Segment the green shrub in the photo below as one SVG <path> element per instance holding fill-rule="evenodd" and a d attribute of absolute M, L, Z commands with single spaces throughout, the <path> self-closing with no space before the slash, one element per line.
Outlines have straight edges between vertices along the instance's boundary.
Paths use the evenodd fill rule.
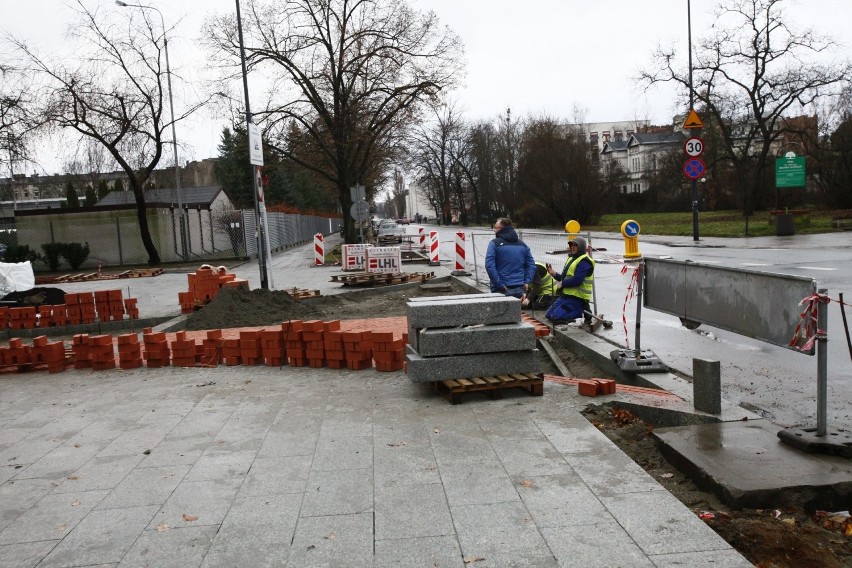
<path fill-rule="evenodd" d="M 55 272 L 58 270 L 61 255 L 66 245 L 63 243 L 45 243 L 40 246 L 44 252 L 43 259 L 50 271 Z"/>
<path fill-rule="evenodd" d="M 61 254 L 69 264 L 72 270 L 77 270 L 87 259 L 90 252 L 90 248 L 87 243 L 85 245 L 78 243 L 66 243 L 63 248 Z"/>
<path fill-rule="evenodd" d="M 15 263 L 28 261 L 33 262 L 40 259 L 41 257 L 37 252 L 33 250 L 27 245 L 11 245 L 7 247 L 4 256 L 4 261 L 10 263 Z"/>

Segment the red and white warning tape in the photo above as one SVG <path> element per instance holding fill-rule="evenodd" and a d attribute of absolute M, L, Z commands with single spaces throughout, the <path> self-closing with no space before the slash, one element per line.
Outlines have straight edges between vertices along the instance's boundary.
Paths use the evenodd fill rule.
<path fill-rule="evenodd" d="M 817 321 L 818 305 L 821 302 L 827 305 L 830 301 L 828 296 L 818 294 L 814 294 L 804 298 L 799 302 L 799 306 L 806 306 L 800 315 L 800 320 L 795 330 L 789 346 L 803 352 L 809 352 L 813 350 L 816 339 L 826 336 L 826 330 L 819 329 Z"/>
<path fill-rule="evenodd" d="M 639 268 L 637 265 L 633 269 L 628 286 L 626 295 L 623 306 L 622 315 L 623 326 L 625 334 L 625 345 L 628 350 L 629 348 L 629 342 L 627 326 L 626 308 L 629 301 L 632 300 L 636 292 L 636 288 L 638 284 Z M 621 274 L 626 274 L 630 268 L 628 265 L 624 265 L 621 270 Z"/>

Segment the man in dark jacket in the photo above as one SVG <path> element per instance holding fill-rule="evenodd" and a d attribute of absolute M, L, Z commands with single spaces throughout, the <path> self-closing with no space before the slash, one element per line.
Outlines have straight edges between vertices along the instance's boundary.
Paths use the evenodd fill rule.
<path fill-rule="evenodd" d="M 529 247 L 519 239 L 517 234 L 513 228 L 511 220 L 507 218 L 500 218 L 494 224 L 495 238 L 489 243 L 485 259 L 485 265 L 490 281 L 490 290 L 510 296 L 521 298 L 535 276 L 535 263 Z"/>
<path fill-rule="evenodd" d="M 586 313 L 591 311 L 589 302 L 592 298 L 595 262 L 587 253 L 587 246 L 585 240 L 579 236 L 569 241 L 570 256 L 567 260 L 561 273 L 557 273 L 551 266 L 550 273 L 558 282 L 558 296 L 556 300 L 546 312 L 545 317 L 556 323 L 569 323 L 580 317 L 588 318 Z"/>

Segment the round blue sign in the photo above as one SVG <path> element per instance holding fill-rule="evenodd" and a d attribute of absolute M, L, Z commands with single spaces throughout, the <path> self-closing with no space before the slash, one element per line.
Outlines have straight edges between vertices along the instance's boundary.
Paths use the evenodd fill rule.
<path fill-rule="evenodd" d="M 636 221 L 630 220 L 623 224 L 622 229 L 624 235 L 628 237 L 636 237 L 640 233 L 640 229 L 639 225 Z"/>

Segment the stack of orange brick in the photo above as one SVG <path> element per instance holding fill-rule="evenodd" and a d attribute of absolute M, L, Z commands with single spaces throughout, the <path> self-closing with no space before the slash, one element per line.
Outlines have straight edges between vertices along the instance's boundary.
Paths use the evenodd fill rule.
<path fill-rule="evenodd" d="M 138 336 L 134 333 L 118 335 L 117 339 L 118 349 L 119 367 L 126 370 L 138 368 L 142 366 L 142 347 L 138 340 Z"/>
<path fill-rule="evenodd" d="M 534 326 L 535 332 L 536 337 L 545 337 L 550 335 L 550 330 L 549 326 L 531 317 L 526 314 L 522 314 L 521 321 L 529 324 Z"/>
<path fill-rule="evenodd" d="M 405 344 L 402 338 L 395 340 L 393 332 L 372 332 L 372 356 L 377 370 L 386 372 L 402 370 L 404 365 L 405 355 L 404 357 Z"/>
<path fill-rule="evenodd" d="M 35 307 L 14 307 L 9 309 L 10 317 L 10 328 L 14 330 L 29 329 L 34 329 L 36 326 L 36 311 Z"/>
<path fill-rule="evenodd" d="M 89 350 L 93 370 L 106 370 L 115 368 L 115 355 L 113 345 L 113 340 L 112 336 L 106 335 L 89 336 L 90 343 Z"/>
<path fill-rule="evenodd" d="M 305 348 L 305 355 L 309 367 L 318 368 L 325 366 L 325 353 L 323 340 L 324 322 L 320 320 L 303 321 L 302 338 Z"/>
<path fill-rule="evenodd" d="M 270 330 L 264 330 L 260 332 L 262 352 L 264 361 L 267 366 L 282 366 L 287 364 L 286 350 L 284 340 L 284 334 L 281 328 Z"/>
<path fill-rule="evenodd" d="M 143 331 L 144 357 L 147 367 L 152 368 L 162 368 L 170 365 L 171 354 L 165 332 L 155 332 L 150 328 L 145 328 Z"/>
<path fill-rule="evenodd" d="M 191 367 L 195 365 L 196 361 L 196 344 L 194 339 L 187 339 L 186 331 L 176 332 L 175 339 L 170 343 L 171 355 L 171 361 L 173 366 L 184 367 Z"/>
<path fill-rule="evenodd" d="M 596 396 L 616 393 L 616 381 L 611 379 L 592 378 L 594 379 L 584 379 L 578 380 L 578 394 L 585 396 Z"/>
<path fill-rule="evenodd" d="M 221 329 L 207 331 L 207 336 L 202 342 L 202 352 L 201 363 L 207 366 L 216 366 L 222 362 L 222 352 L 223 334 Z"/>
<path fill-rule="evenodd" d="M 224 339 L 222 343 L 222 361 L 227 366 L 236 366 L 242 364 L 241 355 L 240 341 L 238 338 L 232 339 Z"/>
<path fill-rule="evenodd" d="M 20 338 L 10 338 L 8 348 L 0 350 L 0 357 L 4 366 L 15 365 L 21 365 L 31 363 L 31 350 L 29 345 L 24 345 Z"/>
<path fill-rule="evenodd" d="M 343 338 L 346 364 L 347 369 L 354 370 L 371 369 L 373 364 L 372 349 L 372 333 L 368 331 L 360 332 L 343 332 Z"/>
<path fill-rule="evenodd" d="M 74 359 L 74 365 L 75 369 L 91 368 L 92 364 L 90 353 L 90 340 L 88 334 L 78 334 L 73 336 L 72 341 L 72 348 Z"/>
<path fill-rule="evenodd" d="M 47 336 L 38 336 L 33 339 L 31 351 L 32 362 L 36 364 L 45 364 L 49 373 L 55 373 L 64 371 L 65 367 L 65 348 L 63 342 L 49 342 Z"/>
<path fill-rule="evenodd" d="M 285 344 L 285 348 L 289 364 L 296 367 L 307 366 L 307 357 L 305 344 L 302 339 L 303 329 L 303 322 L 300 320 L 291 320 L 282 323 L 282 331 L 284 335 Z"/>
<path fill-rule="evenodd" d="M 98 320 L 102 322 L 122 320 L 124 316 L 124 304 L 122 292 L 119 288 L 115 290 L 94 291 L 94 298 Z"/>
<path fill-rule="evenodd" d="M 0 308 L 0 329 L 7 329 L 10 325 L 10 308 L 5 306 Z"/>
<path fill-rule="evenodd" d="M 241 331 L 239 338 L 240 358 L 243 365 L 254 366 L 261 365 L 264 361 L 261 340 L 261 335 L 259 331 Z"/>
<path fill-rule="evenodd" d="M 197 307 L 203 306 L 210 302 L 223 287 L 233 287 L 248 286 L 247 280 L 237 278 L 235 274 L 228 273 L 224 267 L 220 267 L 214 270 L 211 266 L 202 266 L 193 273 L 187 274 L 188 284 L 188 291 L 178 293 L 178 298 L 182 313 L 190 313 Z"/>
<path fill-rule="evenodd" d="M 327 367 L 335 369 L 341 369 L 346 366 L 345 359 L 345 354 L 343 336 L 343 332 L 338 329 L 325 332 L 323 340 Z"/>

